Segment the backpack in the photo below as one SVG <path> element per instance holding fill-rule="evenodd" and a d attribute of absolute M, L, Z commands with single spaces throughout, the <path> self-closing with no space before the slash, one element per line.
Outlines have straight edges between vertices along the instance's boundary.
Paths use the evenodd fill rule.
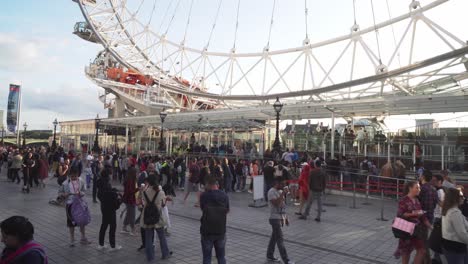
<path fill-rule="evenodd" d="M 71 218 L 74 224 L 78 226 L 85 226 L 91 222 L 91 217 L 87 203 L 80 197 L 76 195 L 75 195 L 72 201 L 71 208 Z"/>
<path fill-rule="evenodd" d="M 209 205 L 203 208 L 203 214 L 201 220 L 201 224 L 200 231 L 203 236 L 224 236 L 226 231 L 227 208 L 221 205 Z"/>
<path fill-rule="evenodd" d="M 150 201 L 146 193 L 147 192 L 144 192 L 144 196 L 147 203 L 144 209 L 144 224 L 147 225 L 154 225 L 160 222 L 161 214 L 157 207 L 154 203 L 156 199 L 159 194 L 159 190 L 154 196 L 152 200 Z"/>

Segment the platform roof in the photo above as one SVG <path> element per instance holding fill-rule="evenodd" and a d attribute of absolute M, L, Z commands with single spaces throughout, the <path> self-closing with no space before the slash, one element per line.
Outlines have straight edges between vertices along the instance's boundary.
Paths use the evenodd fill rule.
<path fill-rule="evenodd" d="M 379 97 L 332 102 L 312 102 L 296 104 L 285 103 L 281 112 L 281 120 L 296 120 L 307 119 L 330 118 L 334 112 L 335 117 L 356 117 L 390 115 L 421 114 L 468 112 L 468 92 L 462 91 L 456 94 L 399 96 Z M 261 106 L 212 110 L 206 111 L 180 112 L 169 112 L 164 123 L 165 128 L 171 130 L 202 131 L 208 131 L 214 129 L 241 129 L 261 128 L 268 120 L 275 121 L 275 112 L 271 104 Z M 159 115 L 142 116 L 102 119 L 101 124 L 105 125 L 138 127 L 161 127 L 161 121 Z"/>

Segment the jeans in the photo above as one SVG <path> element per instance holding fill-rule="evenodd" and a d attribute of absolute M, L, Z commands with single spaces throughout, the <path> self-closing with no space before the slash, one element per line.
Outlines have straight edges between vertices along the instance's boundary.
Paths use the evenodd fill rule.
<path fill-rule="evenodd" d="M 126 208 L 126 213 L 123 224 L 125 226 L 131 225 L 130 226 L 132 230 L 133 231 L 135 224 L 135 219 L 136 205 L 132 204 L 125 204 Z"/>
<path fill-rule="evenodd" d="M 116 223 L 116 212 L 114 211 L 105 211 L 101 210 L 102 214 L 102 221 L 99 233 L 99 245 L 103 246 L 104 245 L 104 241 L 106 230 L 107 232 L 107 227 L 110 226 L 109 235 L 109 242 L 111 247 L 113 248 L 115 247 L 115 243 Z"/>
<path fill-rule="evenodd" d="M 30 188 L 29 181 L 30 173 L 30 169 L 28 168 L 24 168 L 23 171 L 23 187 L 28 189 Z"/>
<path fill-rule="evenodd" d="M 317 192 L 313 191 L 311 192 L 310 192 L 305 211 L 303 215 L 305 216 L 309 216 L 310 209 L 314 199 L 318 200 L 317 201 L 317 218 L 320 219 L 322 210 L 322 192 Z"/>
<path fill-rule="evenodd" d="M 225 255 L 225 251 L 226 237 L 225 237 L 221 239 L 214 240 L 210 239 L 206 239 L 202 237 L 201 242 L 203 257 L 203 264 L 211 264 L 212 250 L 214 246 L 216 254 L 218 264 L 225 264 L 226 262 Z"/>
<path fill-rule="evenodd" d="M 237 186 L 236 187 L 237 190 L 243 190 L 245 186 L 243 185 L 245 185 L 245 181 L 243 179 L 243 175 L 241 174 L 237 174 L 236 177 Z"/>
<path fill-rule="evenodd" d="M 155 229 L 160 243 L 161 255 L 162 253 L 162 258 L 165 258 L 169 256 L 169 251 L 165 235 L 164 228 L 160 227 L 162 228 L 145 228 L 145 251 L 148 262 L 154 260 L 155 256 L 154 249 L 151 245 L 154 238 L 154 231 Z"/>
<path fill-rule="evenodd" d="M 270 240 L 268 245 L 267 252 L 267 258 L 273 258 L 274 256 L 275 246 L 277 245 L 279 251 L 282 259 L 284 263 L 288 263 L 289 259 L 284 245 L 282 229 L 281 228 L 281 220 L 279 219 L 271 219 L 269 220 L 271 227 L 272 225 L 272 232 Z"/>
<path fill-rule="evenodd" d="M 181 172 L 180 174 L 179 172 L 179 179 L 180 177 L 179 184 L 179 188 L 184 188 L 185 184 L 185 172 Z"/>
<path fill-rule="evenodd" d="M 13 168 L 15 169 L 11 169 L 12 177 L 12 181 L 13 183 L 16 179 L 17 183 L 20 183 L 19 170 L 21 169 L 19 169 Z"/>

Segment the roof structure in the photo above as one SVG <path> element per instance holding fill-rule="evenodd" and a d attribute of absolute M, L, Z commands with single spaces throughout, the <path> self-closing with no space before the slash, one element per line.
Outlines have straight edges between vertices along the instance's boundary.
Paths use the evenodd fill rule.
<path fill-rule="evenodd" d="M 464 92 L 453 95 L 423 95 L 402 97 L 398 96 L 393 96 L 332 102 L 316 102 L 289 104 L 285 103 L 281 113 L 281 120 L 292 120 L 330 118 L 333 112 L 335 117 L 343 117 L 347 118 L 354 117 L 372 116 L 441 113 L 463 112 L 468 111 L 468 93 Z M 271 104 L 261 106 L 232 109 L 220 109 L 205 111 L 181 112 L 169 112 L 164 123 L 164 128 L 171 130 L 202 131 L 208 131 L 214 129 L 241 129 L 259 128 L 264 126 L 275 119 L 276 114 Z M 137 116 L 131 117 L 102 119 L 101 124 L 105 125 L 139 127 L 161 127 L 161 121 L 159 115 Z"/>

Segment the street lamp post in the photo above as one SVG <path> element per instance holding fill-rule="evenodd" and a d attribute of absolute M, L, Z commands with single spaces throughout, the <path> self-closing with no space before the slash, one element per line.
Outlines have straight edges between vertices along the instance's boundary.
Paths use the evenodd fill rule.
<path fill-rule="evenodd" d="M 26 145 L 26 135 L 25 135 L 28 125 L 26 122 L 23 124 L 24 129 L 23 136 L 23 140 L 22 145 L 24 149 Z"/>
<path fill-rule="evenodd" d="M 100 154 L 99 142 L 98 136 L 99 138 L 99 125 L 101 120 L 100 119 L 98 114 L 95 119 L 95 138 L 93 148 L 93 152 L 97 154 Z"/>
<path fill-rule="evenodd" d="M 159 149 L 160 151 L 164 151 L 165 150 L 165 146 L 163 138 L 163 126 L 166 116 L 167 118 L 167 113 L 166 113 L 163 108 L 163 111 L 159 113 L 161 121 L 161 129 L 160 136 Z"/>
<path fill-rule="evenodd" d="M 53 122 L 54 128 L 53 135 L 53 139 L 51 149 L 52 153 L 53 152 L 57 149 L 56 136 L 56 130 L 58 123 L 57 118 L 55 118 L 55 120 Z"/>
<path fill-rule="evenodd" d="M 3 126 L 2 127 L 1 132 L 2 134 L 0 144 L 2 146 L 4 146 L 4 136 L 5 130 Z"/>
<path fill-rule="evenodd" d="M 283 105 L 279 100 L 279 97 L 277 97 L 277 99 L 273 105 L 273 107 L 276 113 L 276 129 L 275 140 L 273 146 L 273 150 L 277 153 L 281 153 L 281 146 L 279 138 L 279 129 L 280 113 L 282 109 Z"/>

